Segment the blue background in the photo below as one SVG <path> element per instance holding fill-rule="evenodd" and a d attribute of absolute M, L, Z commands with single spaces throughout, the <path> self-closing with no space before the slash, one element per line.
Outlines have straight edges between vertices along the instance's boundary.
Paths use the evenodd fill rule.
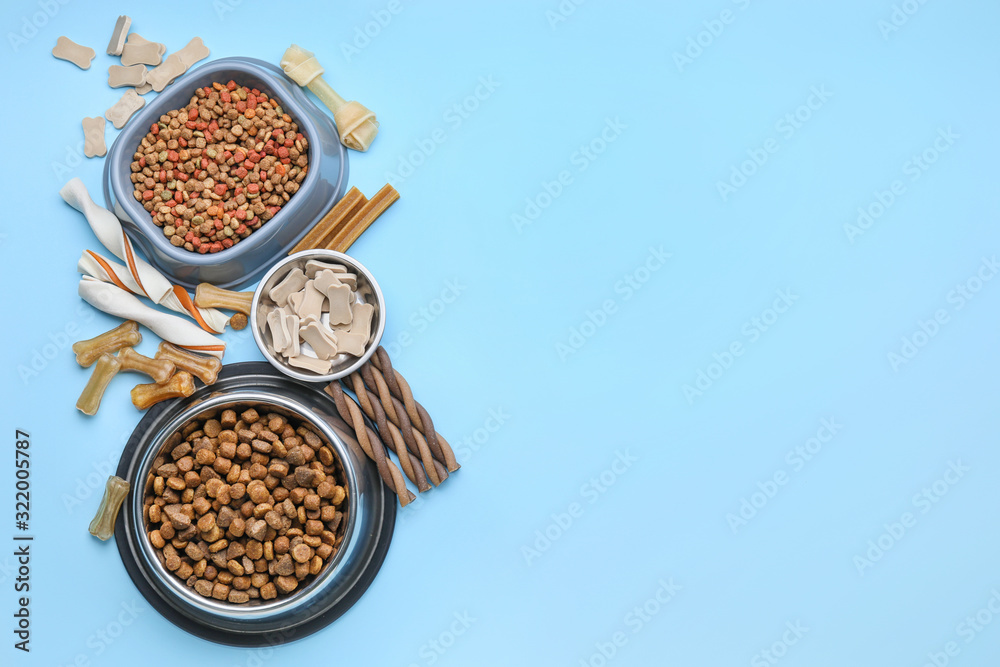
<path fill-rule="evenodd" d="M 997 4 L 983 0 L 897 3 L 888 0 L 805 3 L 790 0 L 645 3 L 549 2 L 272 3 L 230 0 L 178 6 L 19 0 L 4 5 L 3 206 L 0 247 L 9 308 L 5 323 L 3 515 L 13 514 L 13 430 L 31 431 L 33 472 L 32 654 L 12 650 L 13 561 L 0 555 L 3 663 L 127 665 L 137 656 L 185 648 L 191 664 L 254 665 L 309 659 L 373 665 L 651 664 L 925 665 L 931 658 L 963 666 L 995 665 L 1000 654 L 1000 622 L 964 626 L 1000 589 L 997 312 L 1000 282 L 973 280 L 998 249 Z M 95 541 L 86 531 L 107 474 L 140 416 L 127 400 L 135 375 L 114 379 L 98 416 L 86 419 L 72 407 L 89 374 L 77 366 L 67 345 L 117 324 L 78 299 L 76 261 L 84 248 L 101 249 L 81 216 L 62 202 L 56 191 L 75 175 L 97 196 L 103 160 L 82 158 L 81 117 L 101 115 L 123 92 L 107 88 L 105 47 L 117 15 L 126 11 L 135 31 L 176 51 L 197 33 L 216 57 L 244 55 L 277 62 L 290 42 L 315 51 L 335 89 L 377 111 L 382 129 L 368 154 L 350 153 L 350 182 L 370 196 L 392 177 L 402 198 L 350 251 L 379 278 L 390 312 L 384 343 L 464 465 L 452 479 L 403 511 L 385 566 L 367 594 L 338 622 L 301 642 L 262 653 L 213 645 L 175 629 L 146 604 L 125 574 L 114 545 Z M 88 72 L 49 55 L 59 34 L 93 47 L 99 54 Z M 846 227 L 896 182 L 901 193 L 852 244 Z M 251 338 L 228 333 L 227 362 L 260 359 Z M 788 453 L 811 444 L 825 418 L 839 427 L 809 462 Z M 938 484 L 934 504 L 918 496 L 944 477 L 952 462 L 969 469 Z M 785 313 L 768 312 L 780 289 L 796 297 Z M 657 271 L 646 271 L 651 246 L 671 255 Z M 948 320 L 929 338 L 920 329 L 940 310 Z M 960 308 L 955 289 L 969 280 L 978 293 Z M 902 364 L 903 337 L 923 345 Z M 439 301 L 452 280 L 461 293 L 450 305 Z M 151 355 L 158 341 L 149 333 L 138 350 Z M 21 377 L 37 353 L 38 374 Z M 743 183 L 723 197 L 719 182 Z M 927 151 L 926 171 L 911 161 Z M 12 516 L 0 532 L 8 545 Z"/>

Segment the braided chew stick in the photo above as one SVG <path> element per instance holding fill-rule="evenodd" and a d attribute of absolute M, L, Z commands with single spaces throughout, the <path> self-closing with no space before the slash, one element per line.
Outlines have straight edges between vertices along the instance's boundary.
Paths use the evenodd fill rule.
<path fill-rule="evenodd" d="M 403 402 L 407 414 L 414 427 L 425 437 L 432 451 L 437 459 L 446 465 L 449 471 L 454 472 L 460 468 L 451 447 L 443 437 L 435 431 L 432 420 L 427 412 L 420 403 L 415 400 L 408 384 L 403 376 L 393 368 L 388 354 L 383 347 L 379 345 L 370 362 L 381 372 L 390 391 L 395 397 Z"/>
<path fill-rule="evenodd" d="M 358 441 L 367 456 L 375 462 L 380 475 L 383 481 L 397 496 L 401 506 L 405 506 L 415 499 L 413 493 L 406 487 L 404 478 L 398 467 L 386 456 L 384 446 L 378 436 L 365 424 L 364 417 L 361 410 L 355 402 L 346 396 L 339 382 L 333 382 L 324 389 L 334 400 L 338 412 L 343 420 L 353 426 Z"/>
<path fill-rule="evenodd" d="M 396 454 L 407 477 L 418 486 L 418 491 L 423 492 L 431 488 L 422 466 L 428 465 L 427 460 L 423 461 L 408 450 L 404 439 L 396 426 L 388 421 L 377 396 L 368 391 L 363 380 L 358 374 L 354 373 L 343 381 L 346 387 L 353 390 L 360 406 L 367 416 L 375 422 L 377 430 L 388 448 Z M 443 480 L 433 466 L 434 460 L 430 457 L 430 467 L 426 471 L 436 486 Z M 446 470 L 443 477 L 447 477 Z"/>
<path fill-rule="evenodd" d="M 423 435 L 413 428 L 402 403 L 392 395 L 380 372 L 369 364 L 364 364 L 360 372 L 364 382 L 369 390 L 375 392 L 386 415 L 392 424 L 398 428 L 405 444 L 410 451 L 420 456 L 428 473 L 431 477 L 431 481 L 436 485 L 440 484 L 448 475 L 441 476 L 436 474 L 438 469 L 448 471 L 442 466 L 438 467 L 433 465 L 435 459 Z"/>

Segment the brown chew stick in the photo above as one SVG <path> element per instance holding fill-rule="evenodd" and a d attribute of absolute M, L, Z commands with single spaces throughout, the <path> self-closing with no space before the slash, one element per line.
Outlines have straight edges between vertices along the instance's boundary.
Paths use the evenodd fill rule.
<path fill-rule="evenodd" d="M 153 383 L 136 385 L 131 391 L 131 399 L 137 409 L 143 410 L 161 401 L 173 398 L 190 396 L 194 392 L 195 388 L 192 375 L 185 371 L 179 371 L 165 383 Z"/>
<path fill-rule="evenodd" d="M 292 249 L 289 254 L 304 250 L 325 247 L 344 224 L 351 219 L 368 200 L 356 187 L 352 187 L 342 199 L 337 202 Z"/>
<path fill-rule="evenodd" d="M 376 193 L 334 236 L 324 247 L 328 249 L 344 253 L 370 225 L 390 206 L 399 198 L 399 194 L 390 184 L 386 184 L 383 188 Z"/>
<path fill-rule="evenodd" d="M 178 370 L 186 371 L 207 385 L 211 385 L 215 382 L 222 367 L 221 361 L 215 357 L 203 355 L 199 355 L 164 341 L 159 346 L 154 358 L 167 360 L 173 363 Z"/>

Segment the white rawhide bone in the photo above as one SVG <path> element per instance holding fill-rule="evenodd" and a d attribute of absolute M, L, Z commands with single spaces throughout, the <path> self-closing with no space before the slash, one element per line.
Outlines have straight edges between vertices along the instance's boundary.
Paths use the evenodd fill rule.
<path fill-rule="evenodd" d="M 77 267 L 79 272 L 99 280 L 115 284 L 137 295 L 144 295 L 127 267 L 90 250 L 85 250 L 82 254 Z M 208 327 L 202 327 L 217 333 L 223 332 L 229 318 L 220 311 L 213 308 L 200 308 L 192 305 Z M 181 298 L 191 298 L 180 286 L 172 286 L 173 294 L 159 304 L 185 315 L 191 315 L 190 311 L 182 304 Z"/>
<path fill-rule="evenodd" d="M 126 263 L 127 271 L 114 270 L 124 288 L 149 298 L 156 303 L 175 311 L 189 315 L 208 331 L 221 333 L 229 319 L 220 311 L 196 307 L 187 292 L 180 287 L 172 285 L 167 279 L 135 252 L 118 219 L 115 215 L 92 200 L 83 182 L 78 178 L 72 178 L 59 192 L 65 201 L 84 215 L 98 239 L 114 255 Z M 109 275 L 111 282 L 118 283 Z M 102 278 L 98 272 L 94 277 Z"/>
<path fill-rule="evenodd" d="M 79 296 L 99 310 L 120 318 L 134 320 L 150 329 L 162 339 L 189 350 L 222 358 L 226 347 L 225 343 L 187 320 L 152 308 L 139 301 L 135 296 L 113 284 L 104 282 L 84 275 L 79 284 Z"/>

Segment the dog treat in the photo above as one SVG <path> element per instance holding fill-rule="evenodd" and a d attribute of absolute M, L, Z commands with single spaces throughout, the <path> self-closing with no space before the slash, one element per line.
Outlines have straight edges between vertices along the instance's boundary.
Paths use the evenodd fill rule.
<path fill-rule="evenodd" d="M 131 294 L 115 285 L 84 276 L 79 283 L 78 293 L 83 299 L 99 310 L 124 319 L 133 319 L 147 327 L 163 339 L 190 350 L 206 353 L 222 358 L 226 347 L 224 342 L 187 320 L 152 308 L 144 304 Z"/>
<path fill-rule="evenodd" d="M 406 485 L 403 475 L 398 468 L 385 454 L 385 445 L 378 435 L 367 426 L 362 412 L 358 405 L 345 394 L 339 382 L 332 382 L 324 390 L 333 397 L 336 408 L 342 419 L 354 428 L 358 442 L 367 456 L 376 463 L 379 474 L 386 486 L 396 494 L 401 506 L 405 506 L 414 500 L 415 496 Z"/>
<path fill-rule="evenodd" d="M 317 287 L 314 280 L 306 281 L 303 291 L 303 296 L 301 301 L 296 308 L 296 312 L 301 320 L 305 320 L 310 317 L 314 320 L 318 321 L 322 313 L 322 308 L 327 297 L 326 294 Z"/>
<path fill-rule="evenodd" d="M 283 352 L 288 346 L 290 341 L 282 323 L 282 315 L 280 309 L 274 309 L 269 312 L 266 317 L 266 321 L 272 337 L 272 352 Z"/>
<path fill-rule="evenodd" d="M 334 122 L 340 134 L 340 140 L 346 147 L 363 152 L 367 150 L 377 134 L 379 127 L 375 114 L 356 101 L 346 102 L 321 76 L 325 70 L 318 62 L 313 53 L 293 44 L 285 52 L 280 63 L 285 74 L 300 86 L 307 87 L 333 112 Z"/>
<path fill-rule="evenodd" d="M 364 354 L 368 341 L 368 336 L 356 333 L 352 333 L 339 330 L 335 330 L 336 339 L 339 352 L 349 354 L 360 358 Z"/>
<path fill-rule="evenodd" d="M 349 510 L 346 474 L 331 445 L 308 423 L 289 416 L 236 406 L 221 415 L 195 419 L 178 432 L 154 461 L 144 489 L 143 512 L 148 538 L 163 566 L 201 595 L 239 605 L 254 599 L 270 600 L 308 585 L 335 556 L 343 540 Z"/>
<path fill-rule="evenodd" d="M 60 196 L 71 206 L 82 213 L 100 242 L 116 257 L 127 263 L 127 269 L 108 260 L 89 250 L 84 252 L 78 265 L 80 272 L 102 281 L 110 282 L 132 293 L 145 296 L 162 306 L 191 317 L 204 329 L 212 333 L 222 333 L 228 318 L 217 310 L 197 308 L 188 294 L 182 287 L 172 285 L 163 275 L 135 253 L 131 242 L 121 226 L 121 221 L 110 211 L 95 204 L 80 178 L 72 178 L 60 191 Z"/>
<path fill-rule="evenodd" d="M 328 360 L 333 358 L 339 353 L 338 348 L 338 339 L 328 328 L 321 325 L 316 321 L 311 321 L 300 328 L 298 333 L 301 338 L 310 344 L 319 359 L 324 360 Z"/>
<path fill-rule="evenodd" d="M 235 313 L 230 319 L 230 326 L 235 330 L 241 330 L 247 327 L 249 322 L 248 316 L 242 313 Z"/>
<path fill-rule="evenodd" d="M 265 93 L 229 81 L 195 89 L 187 106 L 166 112 L 136 146 L 131 165 L 134 197 L 140 202 L 173 245 L 192 252 L 215 253 L 231 247 L 247 237 L 276 215 L 297 191 L 308 172 L 308 140 L 278 102 Z M 182 174 L 180 178 L 163 181 L 160 176 L 174 172 Z"/>
<path fill-rule="evenodd" d="M 281 322 L 285 335 L 287 343 L 283 351 L 286 356 L 291 357 L 296 357 L 300 355 L 300 338 L 298 334 L 301 321 L 298 316 L 285 310 L 280 310 Z"/>
<path fill-rule="evenodd" d="M 190 396 L 195 390 L 192 375 L 185 371 L 179 371 L 164 383 L 137 384 L 131 391 L 131 399 L 136 408 L 140 410 L 146 409 L 157 403 L 167 399 Z"/>
<path fill-rule="evenodd" d="M 339 252 L 346 252 L 357 239 L 381 214 L 399 198 L 399 194 L 390 184 L 386 184 L 383 188 L 370 199 L 333 237 L 324 248 L 335 250 Z"/>
<path fill-rule="evenodd" d="M 107 480 L 104 493 L 95 516 L 89 526 L 89 532 L 102 541 L 106 541 L 113 535 L 115 523 L 122 504 L 131 488 L 129 482 L 117 476 L 110 476 Z"/>
<path fill-rule="evenodd" d="M 128 66 L 112 65 L 108 68 L 108 84 L 111 88 L 140 86 L 145 83 L 147 75 L 147 69 L 144 64 Z"/>
<path fill-rule="evenodd" d="M 301 269 L 296 267 L 292 270 L 276 285 L 269 290 L 268 295 L 279 307 L 285 306 L 290 295 L 299 291 L 304 288 L 307 280 L 306 276 Z"/>
<path fill-rule="evenodd" d="M 309 231 L 292 249 L 288 254 L 292 254 L 304 250 L 325 247 L 344 223 L 356 214 L 356 213 L 368 200 L 356 187 L 352 187 Z"/>
<path fill-rule="evenodd" d="M 352 317 L 352 312 L 350 302 L 352 291 L 350 287 L 344 284 L 339 284 L 330 288 L 327 293 L 330 310 L 329 321 L 331 325 L 347 325 L 351 323 Z"/>
<path fill-rule="evenodd" d="M 319 359 L 315 357 L 300 354 L 288 357 L 288 362 L 291 366 L 308 370 L 320 375 L 324 375 L 329 374 L 332 368 L 332 364 L 329 360 Z"/>
<path fill-rule="evenodd" d="M 152 359 L 138 353 L 131 347 L 124 347 L 117 354 L 121 371 L 133 371 L 145 374 L 155 382 L 162 383 L 166 382 L 175 373 L 175 364 L 167 359 Z"/>
<path fill-rule="evenodd" d="M 151 66 L 156 66 L 161 63 L 163 54 L 167 51 L 164 44 L 147 40 L 137 33 L 129 33 L 122 50 L 121 57 L 122 65 L 128 66 L 139 64 Z"/>
<path fill-rule="evenodd" d="M 403 402 L 406 412 L 415 428 L 424 435 L 436 458 L 447 466 L 449 471 L 454 472 L 460 467 L 448 442 L 438 433 L 434 429 L 433 421 L 422 405 L 414 399 L 412 392 L 405 378 L 394 369 L 388 354 L 383 347 L 379 346 L 368 365 L 372 366 L 381 373 L 390 392 L 397 399 Z"/>
<path fill-rule="evenodd" d="M 131 18 L 125 15 L 120 15 L 117 20 L 110 40 L 108 45 L 107 52 L 108 55 L 121 56 L 127 35 L 131 24 Z"/>
<path fill-rule="evenodd" d="M 142 339 L 137 322 L 129 320 L 112 329 L 93 338 L 73 343 L 72 350 L 76 355 L 76 362 L 83 367 L 88 367 L 104 354 L 115 352 L 123 348 L 138 345 Z"/>
<path fill-rule="evenodd" d="M 344 386 L 354 391 L 358 404 L 366 415 L 375 423 L 377 432 L 386 446 L 396 454 L 404 473 L 417 487 L 419 492 L 423 492 L 431 488 L 428 476 L 435 487 L 443 482 L 449 475 L 445 467 L 434 459 L 425 442 L 418 455 L 409 451 L 399 428 L 387 420 L 386 416 L 377 396 L 368 390 L 359 374 L 356 372 L 341 380 Z"/>
<path fill-rule="evenodd" d="M 117 358 L 105 353 L 100 356 L 88 381 L 76 404 L 77 408 L 86 415 L 92 416 L 97 413 L 104 393 L 109 383 L 118 372 L 121 366 Z"/>
<path fill-rule="evenodd" d="M 201 283 L 196 287 L 195 304 L 201 307 L 211 307 L 228 310 L 233 310 L 246 315 L 250 315 L 254 292 L 237 292 L 223 289 L 208 283 Z"/>
<path fill-rule="evenodd" d="M 152 91 L 152 85 L 147 82 L 141 85 L 134 88 L 134 90 L 137 94 L 142 95 Z"/>
<path fill-rule="evenodd" d="M 314 278 L 320 273 L 327 270 L 331 271 L 336 274 L 349 274 L 346 267 L 340 264 L 332 264 L 315 260 L 307 260 L 305 267 L 305 276 L 310 279 Z M 337 278 L 343 282 L 343 275 L 338 275 Z"/>
<path fill-rule="evenodd" d="M 95 51 L 91 48 L 80 45 L 76 43 L 64 36 L 60 36 L 57 40 L 57 44 L 52 51 L 52 55 L 58 59 L 66 60 L 84 70 L 89 69 L 92 61 L 95 57 Z"/>
<path fill-rule="evenodd" d="M 182 49 L 172 54 L 161 64 L 150 72 L 146 80 L 155 92 L 160 92 L 175 79 L 186 72 L 192 65 L 208 56 L 210 52 L 199 37 L 195 37 Z"/>
<path fill-rule="evenodd" d="M 113 124 L 116 129 L 121 129 L 127 122 L 135 112 L 142 108 L 145 104 L 145 100 L 136 94 L 134 90 L 129 90 L 110 108 L 106 111 L 105 116 Z"/>
<path fill-rule="evenodd" d="M 186 371 L 199 379 L 206 385 L 210 385 L 215 382 L 222 367 L 221 361 L 216 357 L 197 354 L 187 351 L 168 342 L 162 342 L 153 358 L 172 362 L 180 370 Z"/>
<path fill-rule="evenodd" d="M 370 304 L 365 304 L 356 302 L 351 305 L 352 313 L 352 317 L 350 326 L 348 333 L 362 335 L 366 344 L 371 332 L 371 324 L 374 313 L 374 306 Z"/>
<path fill-rule="evenodd" d="M 104 137 L 105 127 L 105 119 L 99 116 L 97 117 L 85 117 L 82 121 L 82 125 L 85 139 L 84 152 L 85 156 L 89 158 L 105 156 L 107 150 Z"/>

